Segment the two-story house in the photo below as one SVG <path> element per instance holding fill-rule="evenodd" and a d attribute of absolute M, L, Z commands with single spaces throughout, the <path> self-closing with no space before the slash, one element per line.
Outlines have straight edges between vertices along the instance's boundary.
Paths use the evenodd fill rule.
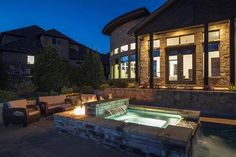
<path fill-rule="evenodd" d="M 33 64 L 35 60 L 35 56 L 41 52 L 43 48 L 49 45 L 54 45 L 58 52 L 60 56 L 69 61 L 72 66 L 77 67 L 82 63 L 84 54 L 89 51 L 90 52 L 99 53 L 77 42 L 60 32 L 55 29 L 45 30 L 38 26 L 34 25 L 31 26 L 3 32 L 0 35 L 0 62 L 2 66 L 7 73 L 10 77 L 27 76 L 31 76 L 31 69 Z M 102 61 L 104 55 L 99 54 Z M 104 63 L 104 65 L 109 67 L 110 64 Z"/>

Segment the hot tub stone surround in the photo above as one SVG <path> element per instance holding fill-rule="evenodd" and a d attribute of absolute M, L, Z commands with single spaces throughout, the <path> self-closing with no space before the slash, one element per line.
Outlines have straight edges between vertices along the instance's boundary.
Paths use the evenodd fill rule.
<path fill-rule="evenodd" d="M 124 151 L 131 152 L 144 156 L 172 157 L 186 157 L 190 155 L 191 151 L 191 140 L 193 136 L 193 129 L 175 126 L 169 126 L 165 129 L 146 126 L 128 123 L 125 123 L 120 121 L 108 120 L 101 117 L 75 116 L 72 111 L 67 111 L 69 112 L 59 113 L 54 115 L 54 124 L 56 129 L 61 133 L 63 133 L 94 141 L 105 146 L 114 147 Z"/>
<path fill-rule="evenodd" d="M 85 105 L 86 111 L 86 115 L 93 116 L 104 116 L 106 113 L 106 111 L 113 108 L 113 109 L 119 107 L 126 105 L 128 108 L 129 104 L 129 99 L 127 98 L 123 98 L 125 99 L 112 99 L 99 101 L 87 103 Z"/>

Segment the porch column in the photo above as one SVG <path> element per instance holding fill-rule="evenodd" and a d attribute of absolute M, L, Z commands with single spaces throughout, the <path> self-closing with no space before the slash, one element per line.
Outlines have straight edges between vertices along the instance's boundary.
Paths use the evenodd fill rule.
<path fill-rule="evenodd" d="M 150 40 L 149 55 L 150 62 L 149 67 L 149 75 L 150 73 L 149 78 L 149 84 L 150 88 L 153 88 L 154 87 L 153 76 L 153 33 L 152 33 L 148 36 L 150 36 Z"/>
<path fill-rule="evenodd" d="M 230 20 L 230 81 L 231 85 L 235 85 L 235 65 L 236 67 L 235 62 L 235 20 L 236 19 L 232 18 Z"/>
<path fill-rule="evenodd" d="M 209 42 L 209 28 L 208 23 L 205 23 L 204 26 L 204 89 L 208 89 L 209 81 L 209 75 L 208 66 L 209 66 L 208 62 L 209 46 L 208 48 Z"/>
<path fill-rule="evenodd" d="M 138 35 L 135 35 L 135 44 L 136 42 L 135 47 L 136 47 L 135 50 L 136 48 L 135 55 L 135 79 L 136 83 L 140 84 L 139 83 L 139 39 Z"/>

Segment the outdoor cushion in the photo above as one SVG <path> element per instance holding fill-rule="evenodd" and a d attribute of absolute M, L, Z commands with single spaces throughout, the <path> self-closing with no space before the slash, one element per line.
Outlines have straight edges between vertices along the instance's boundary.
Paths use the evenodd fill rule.
<path fill-rule="evenodd" d="M 56 104 L 65 103 L 66 95 L 60 95 L 58 96 L 54 96 L 54 104 Z"/>
<path fill-rule="evenodd" d="M 33 111 L 29 111 L 29 116 L 31 116 L 39 114 L 39 111 L 35 111 L 31 110 Z"/>
<path fill-rule="evenodd" d="M 39 102 L 44 102 L 50 104 L 54 104 L 54 96 L 42 96 L 44 97 L 39 97 Z"/>
<path fill-rule="evenodd" d="M 61 104 L 53 105 L 48 106 L 48 109 L 63 108 L 67 108 L 72 106 L 71 105 L 66 103 L 65 104 Z"/>
<path fill-rule="evenodd" d="M 84 103 L 97 101 L 97 96 L 94 94 L 82 94 L 81 97 L 82 102 Z"/>
<path fill-rule="evenodd" d="M 19 111 L 15 111 L 14 113 L 13 111 L 13 115 L 17 117 L 23 117 L 24 115 L 24 113 Z"/>
<path fill-rule="evenodd" d="M 27 104 L 27 100 L 23 99 L 24 100 L 20 100 L 12 101 L 8 102 L 8 107 L 11 108 L 26 108 Z"/>

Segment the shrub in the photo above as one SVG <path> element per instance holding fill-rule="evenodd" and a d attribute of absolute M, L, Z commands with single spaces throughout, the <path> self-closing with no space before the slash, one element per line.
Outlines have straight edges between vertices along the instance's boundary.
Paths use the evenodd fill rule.
<path fill-rule="evenodd" d="M 98 54 L 93 52 L 89 52 L 84 56 L 84 60 L 78 69 L 74 69 L 72 80 L 73 80 L 73 83 L 80 87 L 87 86 L 91 87 L 95 89 L 99 88 L 105 79 L 104 76 L 104 71 L 102 63 L 100 58 Z"/>
<path fill-rule="evenodd" d="M 74 90 L 73 88 L 69 88 L 65 86 L 61 89 L 61 94 L 71 94 L 75 91 Z"/>
<path fill-rule="evenodd" d="M 128 84 L 128 88 L 136 88 L 136 83 L 132 82 L 129 82 Z"/>
<path fill-rule="evenodd" d="M 4 89 L 7 88 L 8 80 L 8 78 L 9 80 L 8 75 L 4 69 L 3 70 L 1 63 L 0 66 L 0 89 Z"/>
<path fill-rule="evenodd" d="M 36 58 L 35 63 L 33 69 L 33 81 L 39 88 L 39 90 L 47 92 L 53 91 L 60 92 L 61 88 L 65 86 L 70 86 L 70 68 L 69 63 L 60 57 L 54 47 L 48 46 L 50 47 L 46 47 L 40 55 L 36 56 Z"/>
<path fill-rule="evenodd" d="M 16 93 L 9 91 L 0 90 L 0 103 L 2 103 L 8 101 L 14 100 L 18 98 L 16 94 Z"/>
<path fill-rule="evenodd" d="M 110 86 L 116 88 L 127 88 L 128 86 L 128 81 L 126 80 L 113 80 L 109 81 Z"/>
<path fill-rule="evenodd" d="M 111 86 L 107 83 L 102 84 L 99 88 L 99 89 L 104 90 L 110 87 Z"/>
<path fill-rule="evenodd" d="M 16 83 L 14 86 L 15 89 L 17 94 L 20 96 L 22 96 L 28 98 L 35 95 L 35 91 L 37 90 L 37 86 L 36 86 L 31 82 L 33 81 L 24 81 L 20 83 Z"/>
<path fill-rule="evenodd" d="M 50 97 L 51 96 L 55 96 L 60 94 L 59 93 L 52 90 L 49 92 Z"/>
<path fill-rule="evenodd" d="M 87 94 L 93 94 L 94 93 L 94 89 L 90 86 L 82 86 L 84 87 L 80 88 L 80 93 Z"/>

